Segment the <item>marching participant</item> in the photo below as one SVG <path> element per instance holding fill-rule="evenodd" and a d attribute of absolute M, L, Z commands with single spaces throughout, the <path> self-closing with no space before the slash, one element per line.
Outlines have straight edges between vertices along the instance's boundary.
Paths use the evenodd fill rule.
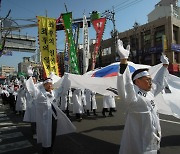
<path fill-rule="evenodd" d="M 82 94 L 81 89 L 77 88 L 76 89 L 72 89 L 73 93 L 72 96 L 73 108 L 73 112 L 76 116 L 77 121 L 79 121 L 79 123 L 82 119 L 82 115 L 84 112 L 84 110 L 82 100 Z"/>
<path fill-rule="evenodd" d="M 85 92 L 86 98 L 86 106 L 87 116 L 90 116 L 90 112 L 88 111 L 93 111 L 93 113 L 96 117 L 97 116 L 96 109 L 97 111 L 97 107 L 95 95 L 96 93 L 88 89 L 85 89 L 84 94 Z"/>
<path fill-rule="evenodd" d="M 105 114 L 108 110 L 109 108 L 109 116 L 112 116 L 110 117 L 114 116 L 112 113 L 112 111 L 113 113 L 116 107 L 115 100 L 114 96 L 106 95 L 108 96 L 103 96 L 103 107 L 102 114 L 105 118 L 106 116 L 106 114 Z"/>
<path fill-rule="evenodd" d="M 53 90 L 52 83 L 52 79 L 50 78 L 46 78 L 48 79 L 44 80 L 43 84 L 37 88 L 35 87 L 31 77 L 26 81 L 26 86 L 29 92 L 36 100 L 36 115 L 37 135 L 37 141 L 38 143 L 42 143 L 42 148 L 43 154 L 48 153 L 53 153 L 53 147 L 56 135 L 60 135 L 75 132 L 75 127 L 71 122 L 67 116 L 61 111 L 57 105 L 57 101 L 60 96 L 60 92 L 68 90 L 65 88 L 70 88 L 69 83 L 65 78 L 64 81 L 64 86 L 63 84 L 57 89 Z"/>
<path fill-rule="evenodd" d="M 164 55 L 161 56 L 162 67 L 160 69 L 157 73 L 153 80 L 152 79 L 147 69 L 141 69 L 137 70 L 133 73 L 132 78 L 129 69 L 127 60 L 129 55 L 130 47 L 129 45 L 126 50 L 124 49 L 122 41 L 118 39 L 118 53 L 120 57 L 120 71 L 118 75 L 117 82 L 118 93 L 122 101 L 126 103 L 128 109 L 127 114 L 124 131 L 122 136 L 120 149 L 119 154 L 156 154 L 160 147 L 161 133 L 161 129 L 158 116 L 156 102 L 154 101 L 156 96 L 163 90 L 164 86 L 164 78 L 167 72 L 168 74 L 167 68 L 169 63 L 167 57 Z"/>
<path fill-rule="evenodd" d="M 31 96 L 31 94 L 27 91 L 26 99 L 27 101 L 27 106 L 24 117 L 23 121 L 30 122 L 31 124 L 31 128 L 34 140 L 35 139 L 37 138 L 36 131 L 36 99 Z M 37 83 L 37 81 L 35 77 L 33 76 L 32 75 L 32 79 L 35 87 L 37 87 L 41 84 L 39 83 Z M 26 90 L 28 89 L 26 88 L 25 88 Z"/>

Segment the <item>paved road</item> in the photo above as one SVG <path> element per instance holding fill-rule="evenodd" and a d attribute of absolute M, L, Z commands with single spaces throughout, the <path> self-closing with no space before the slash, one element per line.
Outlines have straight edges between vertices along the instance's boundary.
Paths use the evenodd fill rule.
<path fill-rule="evenodd" d="M 84 116 L 82 122 L 77 122 L 71 113 L 71 119 L 74 124 L 77 128 L 77 132 L 70 134 L 57 137 L 54 148 L 55 154 L 118 154 L 120 143 L 121 138 L 124 126 L 125 116 L 125 105 L 119 101 L 119 99 L 116 100 L 117 108 L 117 112 L 114 113 L 114 117 L 108 117 L 104 118 L 101 113 L 102 107 L 102 97 L 97 96 L 98 110 L 98 117 L 93 116 L 89 117 Z M 40 144 L 36 144 L 36 140 L 32 139 L 32 136 L 29 124 L 22 122 L 22 116 L 13 114 L 8 110 L 7 106 L 0 105 L 0 138 L 3 140 L 0 144 L 0 153 L 11 154 L 32 154 L 41 153 L 41 148 Z M 180 119 L 177 119 L 171 116 L 160 115 L 161 120 L 162 134 L 161 148 L 160 150 L 161 154 L 180 154 Z"/>

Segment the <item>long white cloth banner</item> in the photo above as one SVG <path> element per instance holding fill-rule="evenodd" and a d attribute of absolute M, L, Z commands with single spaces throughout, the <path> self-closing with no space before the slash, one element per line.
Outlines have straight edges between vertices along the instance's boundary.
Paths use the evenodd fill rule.
<path fill-rule="evenodd" d="M 117 76 L 109 77 L 90 77 L 96 72 L 100 70 L 95 70 L 97 71 L 89 72 L 84 75 L 77 75 L 68 73 L 67 76 L 70 81 L 72 89 L 73 88 L 89 89 L 91 90 L 102 95 L 110 95 L 117 96 Z M 158 112 L 164 114 L 168 115 L 172 115 L 178 118 L 180 118 L 180 97 L 178 96 L 180 93 L 180 78 L 170 74 L 167 74 L 166 81 L 167 79 L 167 84 L 165 89 L 156 98 L 156 103 L 158 107 Z M 152 79 L 163 64 L 159 64 L 152 67 L 145 65 L 140 65 L 129 62 L 128 64 L 132 67 L 136 69 L 142 68 L 149 67 L 149 71 L 151 75 Z M 108 66 L 107 67 L 114 65 L 118 65 L 115 63 Z M 63 82 L 62 80 L 57 82 L 58 83 Z"/>

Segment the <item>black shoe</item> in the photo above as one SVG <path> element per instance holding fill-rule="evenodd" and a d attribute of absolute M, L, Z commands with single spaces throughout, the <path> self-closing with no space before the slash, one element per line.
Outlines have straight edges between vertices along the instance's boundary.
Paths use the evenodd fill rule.
<path fill-rule="evenodd" d="M 105 118 L 106 116 L 105 111 L 103 109 L 102 114 Z"/>
<path fill-rule="evenodd" d="M 117 112 L 116 108 L 112 108 L 112 112 Z"/>
<path fill-rule="evenodd" d="M 96 109 L 93 109 L 93 112 L 94 116 L 98 116 L 97 112 L 96 114 Z"/>
<path fill-rule="evenodd" d="M 98 116 L 98 114 L 96 113 L 94 113 L 94 116 Z"/>
<path fill-rule="evenodd" d="M 90 116 L 89 110 L 88 109 L 86 114 L 88 115 L 86 116 Z"/>
<path fill-rule="evenodd" d="M 115 116 L 111 113 L 109 113 L 109 116 L 111 117 Z"/>
<path fill-rule="evenodd" d="M 75 119 L 79 122 L 83 121 L 82 120 L 82 117 Z"/>

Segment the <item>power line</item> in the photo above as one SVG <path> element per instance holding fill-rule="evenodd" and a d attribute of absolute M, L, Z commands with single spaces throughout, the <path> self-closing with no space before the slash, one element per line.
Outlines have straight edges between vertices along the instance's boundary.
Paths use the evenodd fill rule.
<path fill-rule="evenodd" d="M 119 7 L 116 9 L 115 8 L 115 12 L 118 12 L 125 9 L 138 3 L 144 0 L 135 0 L 123 6 Z"/>

